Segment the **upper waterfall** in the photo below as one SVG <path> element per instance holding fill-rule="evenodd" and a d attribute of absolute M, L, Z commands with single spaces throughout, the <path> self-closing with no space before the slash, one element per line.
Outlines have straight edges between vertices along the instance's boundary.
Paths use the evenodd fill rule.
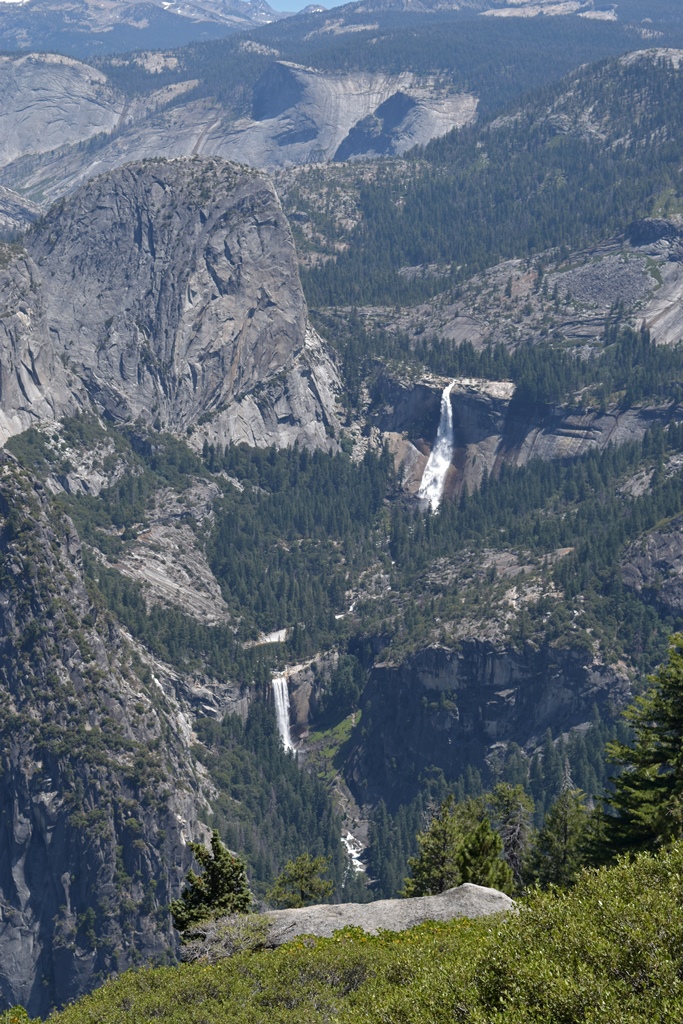
<path fill-rule="evenodd" d="M 446 475 L 452 459 L 454 443 L 453 432 L 453 416 L 450 396 L 455 380 L 443 390 L 441 401 L 440 419 L 436 439 L 424 471 L 417 494 L 418 498 L 428 501 L 433 512 L 437 510 L 442 498 Z"/>
<path fill-rule="evenodd" d="M 290 719 L 289 715 L 290 709 L 289 692 L 286 676 L 275 676 L 272 681 L 276 712 L 278 730 L 285 750 L 289 750 L 293 751 L 295 748 L 291 738 L 290 727 Z"/>

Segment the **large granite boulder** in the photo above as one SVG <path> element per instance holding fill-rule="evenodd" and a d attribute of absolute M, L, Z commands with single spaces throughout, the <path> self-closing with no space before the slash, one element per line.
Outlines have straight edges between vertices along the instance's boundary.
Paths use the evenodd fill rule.
<path fill-rule="evenodd" d="M 468 883 L 438 895 L 400 899 L 381 900 L 366 904 L 317 905 L 303 908 L 272 911 L 253 917 L 236 915 L 219 919 L 197 927 L 183 950 L 183 959 L 188 962 L 201 961 L 214 963 L 244 949 L 257 947 L 274 948 L 300 936 L 307 935 L 329 938 L 338 930 L 348 927 L 357 927 L 370 934 L 376 934 L 382 930 L 400 932 L 428 921 L 449 921 L 459 917 L 476 918 L 510 911 L 515 905 L 511 898 L 498 890 Z"/>

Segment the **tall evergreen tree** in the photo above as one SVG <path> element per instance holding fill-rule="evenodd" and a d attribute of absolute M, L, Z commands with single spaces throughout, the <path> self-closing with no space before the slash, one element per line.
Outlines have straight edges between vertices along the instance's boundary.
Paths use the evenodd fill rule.
<path fill-rule="evenodd" d="M 508 891 L 512 884 L 512 871 L 502 858 L 503 845 L 500 836 L 492 830 L 490 822 L 484 812 L 482 800 L 469 800 L 457 805 L 453 796 L 449 795 L 431 820 L 429 827 L 417 837 L 419 853 L 407 861 L 412 875 L 405 880 L 403 895 L 407 897 L 438 894 L 467 881 Z"/>
<path fill-rule="evenodd" d="M 321 856 L 313 857 L 306 853 L 287 863 L 272 887 L 266 894 L 266 899 L 273 904 L 286 908 L 299 908 L 328 899 L 334 891 L 334 883 L 321 877 L 322 872 L 328 869 L 329 865 L 327 858 Z"/>
<path fill-rule="evenodd" d="M 533 831 L 533 820 L 534 804 L 521 785 L 512 786 L 506 783 L 499 783 L 494 789 L 489 801 L 494 826 L 502 841 L 504 859 L 510 867 L 516 887 L 521 887 L 523 883 L 523 869 L 530 847 Z"/>
<path fill-rule="evenodd" d="M 587 807 L 585 795 L 579 790 L 566 786 L 548 812 L 544 824 L 539 833 L 529 861 L 528 875 L 542 885 L 568 886 L 573 883 L 578 872 L 585 862 L 585 851 L 590 825 L 590 813 Z"/>
<path fill-rule="evenodd" d="M 649 687 L 624 714 L 634 732 L 633 746 L 615 742 L 608 748 L 611 758 L 622 770 L 615 782 L 615 789 L 607 804 L 615 814 L 605 819 L 606 840 L 613 852 L 649 849 L 681 836 L 683 832 L 683 633 L 676 633 L 670 639 L 668 659 L 649 680 Z"/>
<path fill-rule="evenodd" d="M 179 932 L 184 933 L 198 922 L 233 913 L 247 913 L 251 910 L 253 899 L 248 886 L 245 863 L 228 850 L 221 841 L 218 831 L 214 829 L 211 839 L 211 851 L 198 842 L 189 844 L 196 860 L 204 870 L 200 876 L 191 869 L 186 877 L 186 885 L 180 898 L 170 904 L 174 925 Z"/>

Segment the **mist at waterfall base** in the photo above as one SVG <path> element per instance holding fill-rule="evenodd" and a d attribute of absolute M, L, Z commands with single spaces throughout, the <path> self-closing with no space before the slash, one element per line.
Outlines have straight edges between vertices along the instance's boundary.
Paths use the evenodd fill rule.
<path fill-rule="evenodd" d="M 295 748 L 291 738 L 290 727 L 290 708 L 289 693 L 286 676 L 275 676 L 272 681 L 278 731 L 285 749 L 294 752 Z"/>
<path fill-rule="evenodd" d="M 418 498 L 428 502 L 433 512 L 437 510 L 442 499 L 445 483 L 446 475 L 452 459 L 454 442 L 453 433 L 453 416 L 450 395 L 455 382 L 451 382 L 443 391 L 441 399 L 440 419 L 436 439 L 423 474 L 417 494 Z"/>

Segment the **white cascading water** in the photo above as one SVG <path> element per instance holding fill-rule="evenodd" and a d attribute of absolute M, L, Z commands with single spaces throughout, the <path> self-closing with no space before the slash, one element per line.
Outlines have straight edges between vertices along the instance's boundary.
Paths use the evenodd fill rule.
<path fill-rule="evenodd" d="M 442 499 L 446 475 L 452 459 L 454 442 L 453 433 L 453 416 L 450 395 L 455 382 L 451 382 L 443 391 L 441 401 L 440 420 L 436 439 L 423 474 L 417 496 L 430 504 L 432 511 L 436 511 Z"/>
<path fill-rule="evenodd" d="M 275 676 L 272 680 L 278 730 L 285 750 L 293 751 L 295 748 L 291 740 L 290 727 L 290 719 L 289 715 L 290 709 L 289 693 L 286 676 Z"/>

